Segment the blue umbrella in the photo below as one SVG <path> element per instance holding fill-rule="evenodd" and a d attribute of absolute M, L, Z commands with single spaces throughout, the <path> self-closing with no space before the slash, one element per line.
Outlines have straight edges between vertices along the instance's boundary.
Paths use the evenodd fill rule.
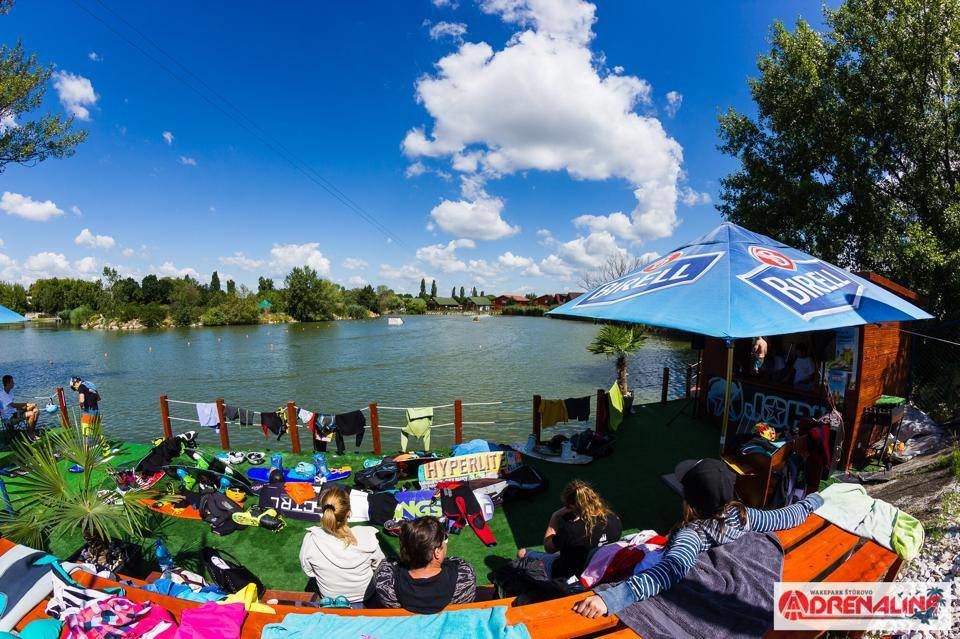
<path fill-rule="evenodd" d="M 882 322 L 928 319 L 933 316 L 889 291 L 847 271 L 773 239 L 727 222 L 701 237 L 670 252 L 549 312 L 553 316 L 588 318 L 645 324 L 682 330 L 725 339 L 728 347 L 726 404 L 729 404 L 733 339 L 813 331 Z M 725 409 L 723 431 L 725 435 L 728 417 Z"/>
<path fill-rule="evenodd" d="M 27 321 L 25 317 L 1 305 L 0 306 L 0 324 L 9 323 L 15 323 Z"/>

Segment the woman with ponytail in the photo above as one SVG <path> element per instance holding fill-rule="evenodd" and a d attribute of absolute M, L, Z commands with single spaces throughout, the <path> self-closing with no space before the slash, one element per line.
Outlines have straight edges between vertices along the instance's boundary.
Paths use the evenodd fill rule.
<path fill-rule="evenodd" d="M 349 527 L 350 505 L 349 494 L 342 486 L 332 485 L 321 491 L 317 499 L 323 511 L 320 525 L 308 528 L 300 551 L 300 561 L 303 570 L 308 577 L 315 579 L 320 596 L 332 597 L 343 596 L 358 607 L 362 604 L 367 588 L 384 556 L 376 536 L 376 528 L 369 526 Z"/>
<path fill-rule="evenodd" d="M 541 559 L 548 575 L 555 579 L 566 579 L 577 576 L 585 569 L 591 552 L 601 545 L 618 541 L 621 535 L 622 525 L 618 516 L 610 510 L 606 503 L 587 482 L 577 479 L 567 484 L 562 493 L 563 506 L 551 516 L 544 535 L 544 552 L 525 549 L 518 550 L 518 557 L 529 557 Z"/>

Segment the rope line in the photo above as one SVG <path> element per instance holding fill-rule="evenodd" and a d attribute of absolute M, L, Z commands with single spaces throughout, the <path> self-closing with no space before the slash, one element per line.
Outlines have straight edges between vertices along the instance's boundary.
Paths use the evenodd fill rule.
<path fill-rule="evenodd" d="M 166 401 L 169 403 L 183 404 L 186 405 L 194 405 L 194 406 L 198 404 L 198 402 L 183 401 L 181 400 L 167 399 Z M 213 402 L 208 402 L 211 403 L 215 403 Z"/>
<path fill-rule="evenodd" d="M 173 421 L 178 421 L 194 423 L 200 424 L 199 420 L 189 419 L 170 416 L 167 418 Z"/>

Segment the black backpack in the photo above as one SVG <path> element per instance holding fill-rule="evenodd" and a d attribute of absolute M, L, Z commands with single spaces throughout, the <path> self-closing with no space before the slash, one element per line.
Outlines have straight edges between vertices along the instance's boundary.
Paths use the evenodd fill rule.
<path fill-rule="evenodd" d="M 354 476 L 354 480 L 357 487 L 361 489 L 376 492 L 384 491 L 395 487 L 399 478 L 399 469 L 398 464 L 394 462 L 384 461 L 378 465 L 358 471 Z"/>
<path fill-rule="evenodd" d="M 502 494 L 504 502 L 531 497 L 539 494 L 547 490 L 548 480 L 535 468 L 528 465 L 523 465 L 505 475 L 507 485 Z"/>
<path fill-rule="evenodd" d="M 235 593 L 252 583 L 256 585 L 258 597 L 262 597 L 265 590 L 264 586 L 260 579 L 233 557 L 221 550 L 204 546 L 201 550 L 201 559 L 204 571 L 209 578 L 224 591 L 228 593 Z"/>

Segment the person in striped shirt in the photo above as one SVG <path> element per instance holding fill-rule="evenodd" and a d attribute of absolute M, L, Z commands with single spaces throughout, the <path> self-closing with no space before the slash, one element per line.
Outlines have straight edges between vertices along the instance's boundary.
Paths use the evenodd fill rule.
<path fill-rule="evenodd" d="M 681 581 L 696 563 L 699 555 L 710 548 L 736 540 L 747 532 L 770 532 L 798 526 L 815 510 L 824 503 L 819 493 L 812 493 L 793 505 L 775 510 L 766 511 L 747 507 L 734 499 L 735 473 L 719 458 L 681 461 L 676 468 L 676 475 L 683 488 L 683 516 L 681 522 L 671 535 L 662 560 L 657 564 L 634 575 L 623 582 L 598 587 L 595 594 L 575 604 L 574 611 L 590 619 L 609 614 L 615 614 L 632 604 L 656 595 Z"/>

